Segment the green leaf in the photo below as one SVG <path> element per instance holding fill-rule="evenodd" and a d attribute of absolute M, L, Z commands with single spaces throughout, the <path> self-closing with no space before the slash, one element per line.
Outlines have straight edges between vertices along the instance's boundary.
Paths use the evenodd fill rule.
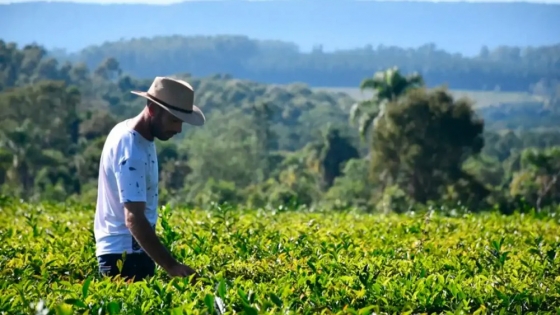
<path fill-rule="evenodd" d="M 86 298 L 88 294 L 88 290 L 92 280 L 91 277 L 88 277 L 84 282 L 82 288 L 82 299 L 84 299 Z"/>
<path fill-rule="evenodd" d="M 111 301 L 108 305 L 107 309 L 108 309 L 109 314 L 118 314 L 121 312 L 121 308 L 120 304 L 115 301 Z"/>
<path fill-rule="evenodd" d="M 64 302 L 71 305 L 80 307 L 85 308 L 86 306 L 82 300 L 73 298 L 68 298 L 70 299 L 65 299 Z"/>
<path fill-rule="evenodd" d="M 206 294 L 204 300 L 204 302 L 210 313 L 211 314 L 213 314 L 214 310 L 214 296 L 210 294 Z"/>
<path fill-rule="evenodd" d="M 275 294 L 273 293 L 269 293 L 269 296 L 273 303 L 277 305 L 278 307 L 282 307 L 283 303 L 281 299 Z"/>
<path fill-rule="evenodd" d="M 227 291 L 226 284 L 224 279 L 221 279 L 218 286 L 218 296 L 222 298 L 223 299 L 225 299 L 225 296 Z"/>
<path fill-rule="evenodd" d="M 244 305 L 243 310 L 244 310 L 244 314 L 251 315 L 258 315 L 258 310 L 250 306 L 246 305 Z"/>
<path fill-rule="evenodd" d="M 358 310 L 358 314 L 361 315 L 367 315 L 371 314 L 371 310 L 375 308 L 375 306 L 369 306 L 362 308 Z"/>

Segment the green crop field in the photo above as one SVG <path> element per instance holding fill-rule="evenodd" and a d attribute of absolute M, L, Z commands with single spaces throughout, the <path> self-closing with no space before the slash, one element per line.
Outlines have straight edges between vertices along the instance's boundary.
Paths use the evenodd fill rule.
<path fill-rule="evenodd" d="M 474 101 L 476 107 L 483 107 L 503 104 L 505 103 L 509 104 L 526 103 L 539 103 L 543 102 L 543 98 L 524 92 L 510 92 L 488 91 L 451 90 L 451 93 L 456 97 L 467 97 Z M 321 91 L 340 92 L 348 94 L 351 97 L 357 100 L 362 100 L 372 97 L 372 91 L 362 91 L 358 88 L 332 87 L 316 87 L 315 90 Z"/>
<path fill-rule="evenodd" d="M 48 314 L 90 314 L 211 314 L 215 295 L 224 299 L 228 313 L 263 314 L 381 314 L 391 313 L 484 314 L 560 314 L 560 261 L 559 218 L 551 216 L 523 215 L 501 216 L 497 214 L 444 216 L 432 213 L 383 216 L 349 212 L 327 213 L 303 211 L 214 209 L 205 211 L 164 207 L 156 232 L 176 256 L 199 271 L 203 278 L 197 285 L 189 285 L 187 280 L 170 279 L 158 269 L 157 276 L 147 282 L 127 283 L 100 279 L 97 274 L 92 231 L 94 209 L 90 206 L 76 204 L 58 205 L 17 203 L 4 201 L 0 206 L 0 314 Z"/>

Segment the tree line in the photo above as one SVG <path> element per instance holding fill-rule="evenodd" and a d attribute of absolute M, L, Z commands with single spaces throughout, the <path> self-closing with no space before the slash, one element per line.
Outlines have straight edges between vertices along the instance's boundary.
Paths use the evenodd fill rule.
<path fill-rule="evenodd" d="M 537 47 L 514 47 L 502 46 L 491 50 L 486 47 L 481 47 L 480 53 L 473 58 L 447 52 L 430 43 L 416 48 L 404 48 L 385 46 L 360 48 L 335 52 L 325 52 L 319 47 L 308 53 L 302 53 L 295 44 L 287 42 L 254 40 L 244 36 L 164 36 L 160 37 L 116 41 L 89 47 L 75 54 L 53 53 L 54 57 L 75 62 L 83 62 L 92 69 L 111 56 L 118 60 L 123 71 L 137 77 L 150 78 L 157 75 L 187 72 L 197 77 L 223 73 L 236 77 L 265 83 L 286 84 L 293 82 L 304 82 L 312 86 L 354 87 L 365 77 L 396 65 L 405 72 L 419 72 L 428 86 L 437 86 L 444 82 L 452 89 L 516 91 L 528 91 L 542 79 L 560 79 L 560 45 Z"/>
<path fill-rule="evenodd" d="M 364 77 L 360 86 L 373 92 L 373 98 L 357 103 L 347 95 L 314 91 L 304 84 L 270 85 L 223 75 L 199 77 L 178 73 L 174 75 L 190 82 L 196 90 L 196 102 L 207 114 L 208 124 L 201 128 L 187 128 L 179 138 L 168 142 L 158 142 L 161 201 L 202 206 L 227 203 L 253 207 L 296 205 L 330 208 L 360 207 L 371 211 L 402 212 L 419 205 L 462 205 L 474 211 L 496 208 L 506 213 L 524 207 L 545 208 L 558 202 L 560 166 L 557 161 L 560 153 L 560 129 L 551 127 L 545 130 L 534 128 L 522 131 L 485 129 L 486 121 L 480 118 L 469 99 L 455 99 L 444 86 L 427 88 L 423 75 L 403 72 L 400 68 L 390 67 Z M 45 199 L 58 201 L 71 200 L 95 202 L 99 156 L 107 133 L 118 121 L 137 114 L 146 103 L 129 92 L 134 89 L 147 90 L 153 78 L 137 78 L 123 72 L 118 59 L 107 58 L 91 69 L 83 64 L 61 62 L 48 56 L 48 52 L 36 44 L 23 47 L 0 41 L 0 55 L 4 60 L 0 68 L 0 193 L 29 200 Z M 553 94 L 546 100 L 550 113 L 558 113 L 560 93 Z"/>

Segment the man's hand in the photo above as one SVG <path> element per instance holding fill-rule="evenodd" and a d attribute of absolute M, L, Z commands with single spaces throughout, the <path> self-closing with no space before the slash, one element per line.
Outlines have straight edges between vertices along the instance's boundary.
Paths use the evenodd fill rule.
<path fill-rule="evenodd" d="M 178 263 L 173 265 L 167 270 L 166 270 L 169 276 L 172 277 L 190 277 L 191 275 L 195 275 L 194 276 L 192 280 L 194 284 L 199 277 L 195 270 L 188 266 L 180 263 Z"/>
<path fill-rule="evenodd" d="M 125 205 L 126 224 L 134 238 L 138 241 L 139 245 L 144 249 L 146 253 L 172 277 L 189 277 L 195 273 L 194 281 L 198 276 L 195 271 L 190 267 L 176 261 L 165 248 L 158 238 L 155 232 L 150 225 L 144 214 L 145 203 L 141 202 L 127 202 Z"/>

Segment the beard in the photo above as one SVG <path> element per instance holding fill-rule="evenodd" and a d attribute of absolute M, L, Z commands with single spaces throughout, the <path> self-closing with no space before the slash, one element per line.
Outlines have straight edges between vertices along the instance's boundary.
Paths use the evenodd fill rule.
<path fill-rule="evenodd" d="M 159 119 L 159 115 L 153 119 L 150 120 L 149 128 L 152 135 L 159 140 L 164 141 L 166 141 L 170 139 L 173 135 L 174 134 L 164 132 L 162 125 Z"/>

